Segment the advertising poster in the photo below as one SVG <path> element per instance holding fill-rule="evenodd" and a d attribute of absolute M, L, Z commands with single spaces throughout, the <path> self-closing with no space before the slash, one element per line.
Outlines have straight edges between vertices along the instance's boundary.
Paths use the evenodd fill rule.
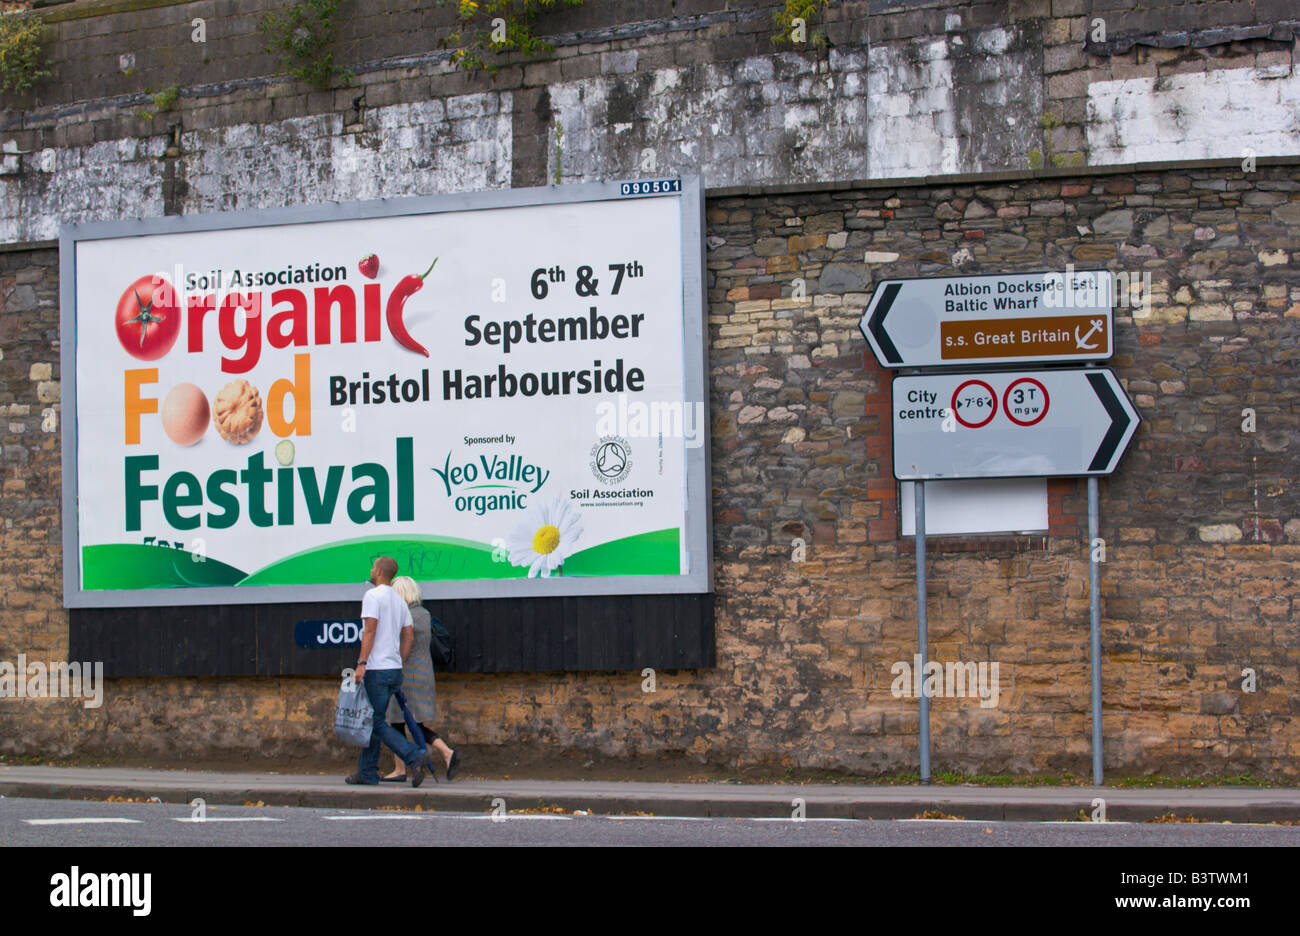
<path fill-rule="evenodd" d="M 501 193 L 490 203 L 471 195 L 349 207 L 352 218 L 315 212 L 139 222 L 138 234 L 76 228 L 64 234 L 65 318 L 75 317 L 63 373 L 76 379 L 65 457 L 65 540 L 71 541 L 65 595 L 69 606 L 208 603 L 351 598 L 377 555 L 393 555 L 400 569 L 445 597 L 707 591 L 707 442 L 697 189 L 672 179 L 643 194 L 626 183 Z"/>

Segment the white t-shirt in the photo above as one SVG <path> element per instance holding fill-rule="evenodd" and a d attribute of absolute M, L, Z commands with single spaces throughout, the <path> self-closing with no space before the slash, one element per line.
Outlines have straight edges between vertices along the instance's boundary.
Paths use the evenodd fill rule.
<path fill-rule="evenodd" d="M 400 652 L 400 628 L 413 626 L 408 606 L 390 585 L 381 585 L 368 590 L 363 597 L 362 618 L 373 617 L 377 619 L 376 635 L 367 663 L 367 670 L 403 669 Z"/>

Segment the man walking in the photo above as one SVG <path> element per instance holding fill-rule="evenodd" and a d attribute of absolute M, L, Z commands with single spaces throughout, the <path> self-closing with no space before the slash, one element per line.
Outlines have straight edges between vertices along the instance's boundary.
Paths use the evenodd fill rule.
<path fill-rule="evenodd" d="M 364 594 L 362 611 L 364 626 L 360 656 L 356 666 L 354 679 L 358 683 L 364 682 L 366 693 L 375 712 L 370 744 L 359 756 L 358 772 L 346 778 L 345 783 L 356 785 L 375 785 L 379 784 L 378 767 L 381 743 L 391 749 L 405 764 L 413 787 L 419 787 L 423 781 L 426 750 L 418 747 L 392 728 L 385 718 L 393 692 L 401 686 L 403 661 L 410 649 L 414 636 L 412 619 L 407 605 L 390 585 L 398 570 L 397 562 L 389 557 L 379 557 L 374 564 L 369 578 L 373 587 Z"/>

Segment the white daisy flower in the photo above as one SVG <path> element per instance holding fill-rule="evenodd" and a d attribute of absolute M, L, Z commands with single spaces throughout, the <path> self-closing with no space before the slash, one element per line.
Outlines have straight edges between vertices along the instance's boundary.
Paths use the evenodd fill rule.
<path fill-rule="evenodd" d="M 553 571 L 559 570 L 564 560 L 573 553 L 576 543 L 583 531 L 579 525 L 580 515 L 573 509 L 568 500 L 558 497 L 546 504 L 535 504 L 526 511 L 524 519 L 507 540 L 511 565 L 529 567 L 528 577 L 549 577 Z"/>

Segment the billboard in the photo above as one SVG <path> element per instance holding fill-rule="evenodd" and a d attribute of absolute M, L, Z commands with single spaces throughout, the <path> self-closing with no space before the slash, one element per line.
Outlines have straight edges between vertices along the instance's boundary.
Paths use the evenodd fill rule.
<path fill-rule="evenodd" d="M 712 588 L 701 190 L 696 178 L 584 185 L 66 227 L 60 238 L 64 400 L 64 594 L 69 608 L 354 599 L 376 556 L 390 555 L 434 597 L 452 598 L 708 592 Z"/>

